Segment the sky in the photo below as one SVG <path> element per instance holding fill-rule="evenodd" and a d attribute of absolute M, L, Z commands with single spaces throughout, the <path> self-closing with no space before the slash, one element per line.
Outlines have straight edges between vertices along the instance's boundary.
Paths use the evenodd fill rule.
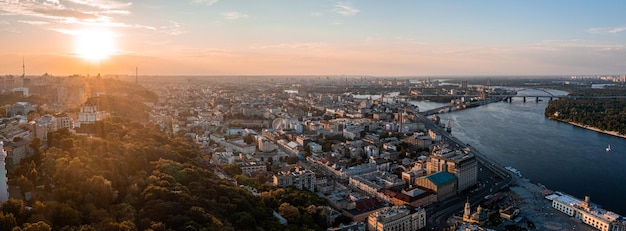
<path fill-rule="evenodd" d="M 27 75 L 41 75 L 45 73 L 58 76 L 77 74 L 82 75 L 134 75 L 137 67 L 140 75 L 341 75 L 396 76 L 456 75 L 460 76 L 495 75 L 585 75 L 626 74 L 626 1 L 590 1 L 540 0 L 518 1 L 451 0 L 431 1 L 406 0 L 388 1 L 377 0 L 347 1 L 315 0 L 149 0 L 133 1 L 111 0 L 0 0 L 0 75 L 21 75 L 24 62 Z"/>

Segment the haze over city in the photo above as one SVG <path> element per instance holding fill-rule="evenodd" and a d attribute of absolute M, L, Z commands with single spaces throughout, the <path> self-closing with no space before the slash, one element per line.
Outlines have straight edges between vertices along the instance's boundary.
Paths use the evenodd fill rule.
<path fill-rule="evenodd" d="M 620 1 L 383 1 L 252 1 L 187 0 L 179 1 L 50 0 L 20 1 L 0 1 L 0 41 L 2 45 L 0 74 L 21 74 L 24 59 L 27 75 L 40 75 L 44 73 L 55 75 L 134 74 L 136 66 L 145 75 L 361 75 L 388 76 L 443 75 L 557 75 L 582 74 L 621 74 L 625 70 L 623 61 L 626 57 L 626 17 L 623 13 L 626 2 Z"/>

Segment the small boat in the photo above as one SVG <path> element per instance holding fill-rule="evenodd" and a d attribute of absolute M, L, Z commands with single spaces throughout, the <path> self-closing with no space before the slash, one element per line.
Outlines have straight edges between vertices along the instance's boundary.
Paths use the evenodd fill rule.
<path fill-rule="evenodd" d="M 610 143 L 606 149 L 606 153 L 607 152 L 611 151 Z"/>

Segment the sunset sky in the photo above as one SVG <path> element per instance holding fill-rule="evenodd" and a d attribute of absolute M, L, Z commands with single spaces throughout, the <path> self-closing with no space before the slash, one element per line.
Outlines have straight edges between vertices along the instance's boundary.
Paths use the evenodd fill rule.
<path fill-rule="evenodd" d="M 104 0 L 0 0 L 0 75 L 22 75 L 22 59 L 25 59 L 27 76 L 48 73 L 59 76 L 74 74 L 134 74 L 137 66 L 141 75 L 361 75 L 384 76 L 463 75 L 559 75 L 582 74 L 626 74 L 626 1 L 415 1 L 355 1 L 303 0 L 299 1 L 247 0 L 153 0 L 131 1 Z"/>

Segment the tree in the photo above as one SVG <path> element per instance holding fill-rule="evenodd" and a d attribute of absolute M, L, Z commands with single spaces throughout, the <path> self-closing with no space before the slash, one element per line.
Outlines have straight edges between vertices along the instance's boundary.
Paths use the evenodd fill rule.
<path fill-rule="evenodd" d="M 246 144 L 253 144 L 255 142 L 254 135 L 250 134 L 247 134 L 243 139 Z"/>
<path fill-rule="evenodd" d="M 49 231 L 53 229 L 45 222 L 43 221 L 39 221 L 35 223 L 25 223 L 23 226 L 22 231 Z"/>
<path fill-rule="evenodd" d="M 23 223 L 28 218 L 25 210 L 24 207 L 25 206 L 24 201 L 16 199 L 11 198 L 2 204 L 1 211 L 5 214 L 12 214 L 17 222 Z"/>
<path fill-rule="evenodd" d="M 15 218 L 13 214 L 9 213 L 0 212 L 0 230 L 11 230 L 18 225 Z"/>
<path fill-rule="evenodd" d="M 115 198 L 114 199 L 114 194 L 111 182 L 100 175 L 96 175 L 87 180 L 84 185 L 84 192 L 93 196 L 94 201 L 92 202 L 96 205 L 101 208 L 107 208 Z"/>
<path fill-rule="evenodd" d="M 42 140 L 37 137 L 35 137 L 30 141 L 29 146 L 33 151 L 33 155 L 35 160 L 38 161 L 40 161 L 41 156 L 40 158 L 41 153 L 40 148 L 42 145 Z"/>
<path fill-rule="evenodd" d="M 286 202 L 283 202 L 278 209 L 278 212 L 279 214 L 290 222 L 296 222 L 299 217 L 300 217 L 300 214 L 299 209 Z"/>

